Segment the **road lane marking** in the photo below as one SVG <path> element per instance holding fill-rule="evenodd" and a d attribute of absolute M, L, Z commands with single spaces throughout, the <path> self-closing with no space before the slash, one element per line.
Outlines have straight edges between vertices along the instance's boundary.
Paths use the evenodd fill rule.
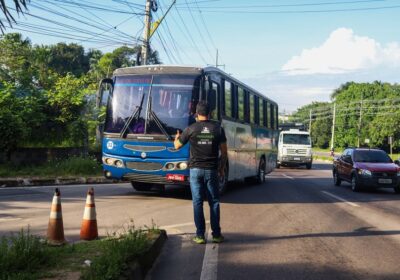
<path fill-rule="evenodd" d="M 7 217 L 3 217 L 5 218 L 0 218 L 0 222 L 7 222 L 20 220 L 23 218 L 17 218 Z"/>
<path fill-rule="evenodd" d="M 161 229 L 171 229 L 179 227 L 189 226 L 194 225 L 194 222 L 190 222 L 186 223 L 176 224 L 170 225 L 160 226 Z M 209 224 L 210 221 L 208 220 L 206 220 L 206 224 Z"/>
<path fill-rule="evenodd" d="M 285 174 L 282 174 L 283 176 L 289 179 L 294 180 L 294 178 L 289 176 Z"/>
<path fill-rule="evenodd" d="M 357 204 L 346 200 L 340 197 L 325 191 L 320 191 L 323 193 L 327 195 L 337 199 L 338 200 L 350 205 L 354 207 L 359 207 L 361 206 Z"/>
<path fill-rule="evenodd" d="M 200 277 L 200 280 L 216 280 L 217 278 L 218 266 L 218 257 L 219 245 L 215 243 L 212 243 L 212 235 L 210 229 L 208 232 L 207 241 L 203 262 L 202 269 Z"/>

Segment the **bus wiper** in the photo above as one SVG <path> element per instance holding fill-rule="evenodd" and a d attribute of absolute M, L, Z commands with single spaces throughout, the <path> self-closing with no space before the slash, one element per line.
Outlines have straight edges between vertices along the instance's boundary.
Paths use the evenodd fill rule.
<path fill-rule="evenodd" d="M 142 108 L 145 94 L 143 93 L 140 104 L 141 105 L 137 106 L 136 107 L 132 114 L 126 122 L 120 134 L 121 139 L 122 138 L 125 138 L 126 133 L 129 127 L 133 120 L 134 120 L 138 121 Z"/>
<path fill-rule="evenodd" d="M 151 108 L 150 109 L 150 114 L 154 121 L 162 132 L 167 138 L 167 140 L 172 140 L 172 139 L 171 135 L 168 134 L 159 118 L 157 116 Z"/>

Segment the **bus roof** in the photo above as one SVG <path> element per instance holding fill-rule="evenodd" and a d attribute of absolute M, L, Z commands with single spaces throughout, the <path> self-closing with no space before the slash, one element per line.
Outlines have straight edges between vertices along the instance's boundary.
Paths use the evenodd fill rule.
<path fill-rule="evenodd" d="M 166 65 L 144 65 L 140 66 L 121 68 L 114 70 L 114 74 L 119 76 L 123 75 L 142 74 L 156 73 L 163 74 L 197 74 L 199 75 L 203 73 L 203 68 L 194 66 L 182 66 L 176 65 L 178 66 Z"/>
<path fill-rule="evenodd" d="M 277 103 L 268 98 L 265 94 L 263 94 L 242 82 L 235 78 L 229 74 L 216 67 L 212 66 L 203 67 L 199 66 L 172 65 L 143 65 L 139 66 L 120 68 L 116 69 L 113 74 L 114 76 L 133 75 L 147 74 L 151 73 L 166 74 L 188 74 L 199 75 L 205 72 L 216 72 L 221 74 L 222 76 L 227 77 L 232 81 L 242 86 L 246 89 L 266 99 L 277 106 Z"/>

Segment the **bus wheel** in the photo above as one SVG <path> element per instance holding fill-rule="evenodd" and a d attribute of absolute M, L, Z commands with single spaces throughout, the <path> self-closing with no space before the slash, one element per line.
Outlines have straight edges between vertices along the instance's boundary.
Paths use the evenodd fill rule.
<path fill-rule="evenodd" d="M 227 188 L 228 178 L 228 173 L 229 171 L 228 164 L 227 162 L 224 168 L 224 176 L 219 176 L 219 194 L 221 195 L 225 192 Z"/>
<path fill-rule="evenodd" d="M 260 184 L 265 182 L 266 169 L 266 165 L 265 160 L 266 159 L 262 158 L 261 157 L 258 170 L 257 179 L 257 183 L 259 183 Z"/>
<path fill-rule="evenodd" d="M 135 182 L 131 181 L 131 184 L 133 188 L 137 191 L 150 191 L 152 189 L 153 185 L 154 184 L 149 183 L 145 183 Z"/>

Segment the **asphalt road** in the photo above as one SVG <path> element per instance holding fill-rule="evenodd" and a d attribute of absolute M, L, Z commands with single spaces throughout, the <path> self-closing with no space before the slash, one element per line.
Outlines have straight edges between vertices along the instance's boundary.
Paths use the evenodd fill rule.
<path fill-rule="evenodd" d="M 400 257 L 400 198 L 391 189 L 353 193 L 347 183 L 335 188 L 331 176 L 331 164 L 315 164 L 312 170 L 289 168 L 281 168 L 268 175 L 266 183 L 259 185 L 251 183 L 234 183 L 223 197 L 221 207 L 222 229 L 227 241 L 219 245 L 212 244 L 202 245 L 193 244 L 191 240 L 194 230 L 190 192 L 181 188 L 168 189 L 164 194 L 135 192 L 129 184 L 107 185 L 94 185 L 99 234 L 104 235 L 122 229 L 132 218 L 136 226 L 156 225 L 167 230 L 169 238 L 160 256 L 147 278 L 152 279 L 400 279 L 399 261 Z M 0 234 L 3 235 L 29 225 L 32 232 L 45 235 L 54 187 L 28 188 L 0 189 Z M 77 240 L 85 202 L 87 186 L 61 186 L 64 224 L 66 239 Z M 209 207 L 205 204 L 206 213 Z"/>

